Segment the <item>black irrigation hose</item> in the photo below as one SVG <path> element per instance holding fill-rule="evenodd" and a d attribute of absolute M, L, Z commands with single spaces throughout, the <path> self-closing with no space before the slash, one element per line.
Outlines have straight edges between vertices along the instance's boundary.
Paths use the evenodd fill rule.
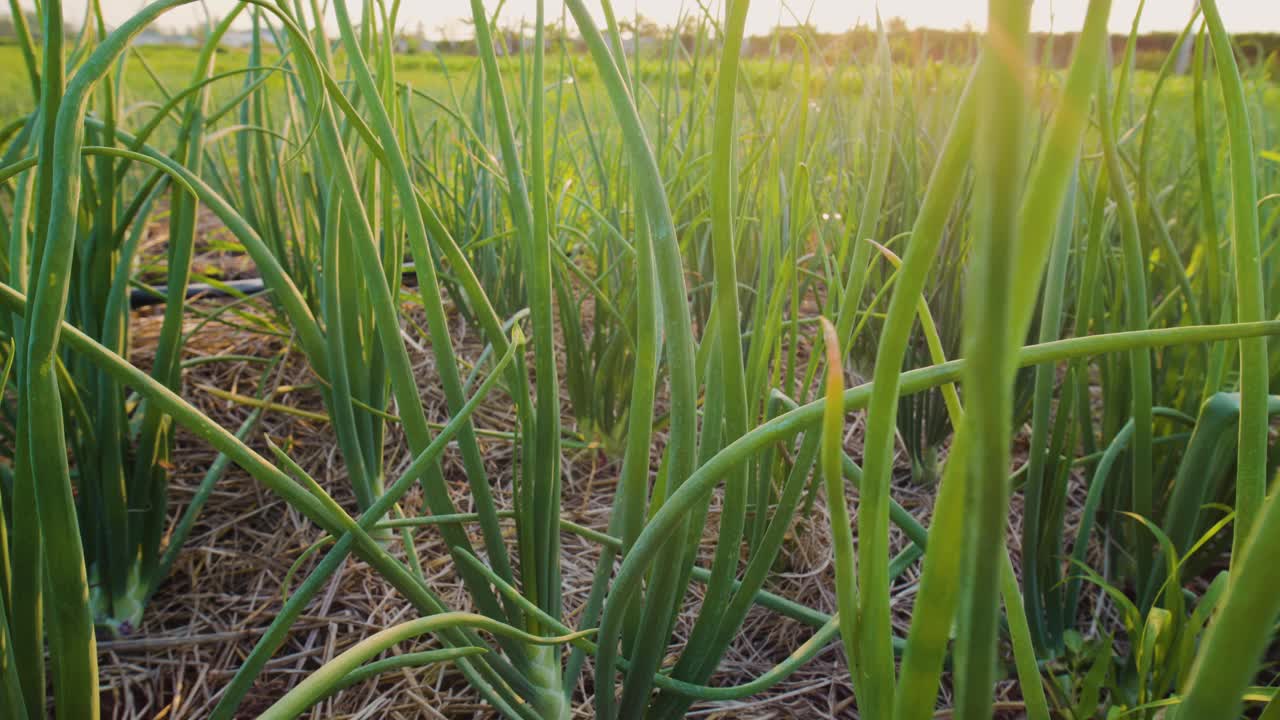
<path fill-rule="evenodd" d="M 208 298 L 238 297 L 242 295 L 256 295 L 266 290 L 263 280 L 259 277 L 221 282 L 216 285 L 204 283 L 193 283 L 188 285 L 185 296 L 188 300 L 197 297 Z M 168 297 L 167 286 L 133 288 L 130 292 L 130 309 L 135 309 L 166 304 Z M 416 273 L 412 263 L 405 263 L 402 277 L 404 282 L 410 286 L 416 286 Z"/>
<path fill-rule="evenodd" d="M 241 295 L 254 295 L 262 292 L 265 288 L 261 278 L 225 281 L 216 286 L 203 283 L 193 283 L 187 287 L 186 298 L 191 299 L 198 296 L 215 298 Z M 166 304 L 168 297 L 167 286 L 157 286 L 153 288 L 135 288 L 131 290 L 130 305 L 132 309 Z"/>

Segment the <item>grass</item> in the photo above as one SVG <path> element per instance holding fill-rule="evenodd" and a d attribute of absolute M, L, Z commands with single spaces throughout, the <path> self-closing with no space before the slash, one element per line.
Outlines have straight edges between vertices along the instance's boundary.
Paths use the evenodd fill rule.
<path fill-rule="evenodd" d="M 539 1 L 530 46 L 509 53 L 495 40 L 493 8 L 472 0 L 477 58 L 395 54 L 396 7 L 334 5 L 336 38 L 321 38 L 321 7 L 246 3 L 215 26 L 201 49 L 131 48 L 129 39 L 185 0 L 160 0 L 120 26 L 64 35 L 60 3 L 42 5 L 43 30 L 0 49 L 12 63 L 3 150 L 2 439 L 9 462 L 0 477 L 0 706 L 9 717 L 100 715 L 96 637 L 133 633 L 223 472 L 233 463 L 315 525 L 317 535 L 297 564 L 323 550 L 222 692 L 213 717 L 232 718 L 315 598 L 353 555 L 368 564 L 418 615 L 357 640 L 295 684 L 264 714 L 292 718 L 326 696 L 388 672 L 449 663 L 480 700 L 507 718 L 566 718 L 588 697 L 595 717 L 679 718 L 696 705 L 766 692 L 839 638 L 862 717 L 929 718 L 947 676 L 957 718 L 990 718 L 997 682 L 1013 678 L 1028 717 L 1094 717 L 1098 712 L 1193 717 L 1272 699 L 1260 668 L 1277 612 L 1265 556 L 1280 523 L 1266 487 L 1280 457 L 1268 446 L 1275 358 L 1280 166 L 1272 160 L 1280 95 L 1263 66 L 1240 62 L 1214 3 L 1205 1 L 1158 72 L 1133 71 L 1137 30 L 1116 63 L 1108 54 L 1109 1 L 1093 0 L 1065 70 L 1035 64 L 1025 2 L 993 0 L 981 56 L 971 67 L 902 55 L 882 29 L 873 51 L 845 56 L 798 34 L 793 51 L 743 58 L 746 0 L 690 17 L 691 37 L 627 56 L 613 6 L 566 2 L 586 53 L 571 52 Z M 270 379 L 256 393 L 185 385 L 189 284 L 202 220 L 211 216 L 262 276 L 270 324 L 309 366 L 323 409 L 349 488 L 324 487 L 282 446 L 248 446 L 254 424 L 284 408 Z M 771 595 L 779 560 L 822 503 L 831 522 L 835 616 Z M 715 676 L 756 606 L 804 618 L 816 631 L 796 654 L 734 686 Z M 565 517 L 565 452 L 587 446 L 621 465 L 608 524 L 584 529 Z M 132 366 L 128 291 L 161 266 L 168 295 L 151 368 Z M 219 450 L 194 502 L 171 521 L 167 488 L 179 426 Z M 511 464 L 494 471 L 473 416 L 482 400 L 507 407 Z M 565 592 L 562 532 L 600 545 L 595 574 L 583 597 Z M 917 479 L 937 498 L 927 527 L 895 501 L 900 435 Z M 424 533 L 438 534 L 467 599 L 450 601 L 417 548 Z M 238 432 L 220 426 L 183 397 L 199 391 L 255 408 Z M 894 591 L 915 564 L 920 579 L 905 637 L 894 631 Z M 216 49 L 217 38 L 238 18 L 273 33 L 242 52 Z M 458 323 L 475 328 L 487 347 L 475 364 L 460 360 Z M 432 425 L 422 395 L 438 388 L 449 421 Z M 142 257 L 143 236 L 165 227 L 163 257 Z M 1014 495 L 1023 498 L 1020 538 L 1005 547 Z M 406 444 L 414 461 L 392 468 L 389 443 Z M 1177 76 L 1172 57 L 1188 43 L 1193 69 Z M 895 525 L 910 542 L 892 555 Z"/>

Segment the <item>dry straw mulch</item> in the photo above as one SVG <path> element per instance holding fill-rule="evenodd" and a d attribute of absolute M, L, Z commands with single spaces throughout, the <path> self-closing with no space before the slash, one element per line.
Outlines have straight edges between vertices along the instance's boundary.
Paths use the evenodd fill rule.
<path fill-rule="evenodd" d="M 234 467 L 217 486 L 172 573 L 148 609 L 142 627 L 131 637 L 100 642 L 104 716 L 117 719 L 201 718 L 208 715 L 224 687 L 283 604 L 281 590 L 290 564 L 322 535 L 315 526 Z M 241 709 L 241 717 L 254 717 L 310 671 L 371 632 L 414 617 L 413 608 L 365 564 L 351 557 L 315 600 L 265 670 Z M 314 707 L 311 718 L 487 718 L 495 716 L 448 666 L 392 672 L 344 691 Z M 835 642 L 805 667 L 768 692 L 738 702 L 695 704 L 690 716 L 719 718 L 855 718 L 850 682 L 840 645 Z M 817 502 L 813 516 L 796 522 L 768 589 L 828 613 L 836 609 L 825 503 Z M 275 402 L 305 411 L 324 412 L 305 359 L 288 349 L 287 340 L 214 323 L 206 326 L 187 347 L 188 356 L 287 354 L 270 382 L 286 389 Z M 325 422 L 276 410 L 267 413 L 250 443 L 265 455 L 264 435 L 286 450 L 349 510 L 354 508 L 333 434 Z M 750 615 L 712 682 L 735 685 L 752 679 L 790 655 L 813 630 L 756 607 Z M 596 451 L 566 451 L 563 510 L 570 519 L 601 531 L 606 528 L 619 464 Z M 249 409 L 202 390 L 211 387 L 254 396 L 265 365 L 236 359 L 190 367 L 184 378 L 186 397 L 226 428 L 237 428 Z M 171 483 L 171 506 L 175 517 L 186 505 L 216 454 L 206 445 L 180 431 Z M 437 533 L 427 528 L 414 536 L 433 588 L 455 609 L 468 609 L 469 603 Z M 570 625 L 588 592 L 599 549 L 568 533 L 563 538 L 565 596 Z M 444 422 L 447 411 L 426 344 L 408 335 L 430 419 Z M 513 454 L 508 440 L 481 440 L 499 506 L 509 507 Z M 918 582 L 918 567 L 907 572 L 894 585 L 895 623 L 905 635 Z M 924 522 L 932 511 L 933 489 L 913 487 L 903 470 L 894 496 Z M 154 310 L 134 317 L 135 362 L 146 368 L 160 316 Z M 477 414 L 478 427 L 507 430 L 513 425 L 508 399 L 494 396 Z M 469 510 L 464 477 L 456 453 L 443 462 L 461 511 Z M 388 476 L 394 478 L 408 461 L 402 438 L 392 431 L 386 445 Z M 460 356 L 475 359 L 484 345 L 475 328 L 454 327 Z M 694 583 L 678 626 L 674 653 L 700 607 L 702 586 Z M 575 717 L 591 718 L 589 664 L 575 697 Z M 1005 717 L 1020 717 L 1015 686 L 1007 682 L 999 694 Z M 714 544 L 718 509 L 714 501 L 702 551 L 708 559 Z M 846 445 L 859 457 L 862 419 L 853 417 Z M 421 497 L 411 493 L 405 504 L 410 513 L 421 508 Z M 416 647 L 399 647 L 400 653 L 431 646 L 425 637 Z M 895 552 L 906 542 L 895 530 Z M 944 688 L 942 707 L 951 700 Z"/>

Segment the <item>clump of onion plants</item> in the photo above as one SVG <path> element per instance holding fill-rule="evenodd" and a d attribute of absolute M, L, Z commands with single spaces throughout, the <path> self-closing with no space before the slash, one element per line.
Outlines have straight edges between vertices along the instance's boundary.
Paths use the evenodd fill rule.
<path fill-rule="evenodd" d="M 387 672 L 448 662 L 486 704 L 508 718 L 569 718 L 589 665 L 592 712 L 600 718 L 683 717 L 694 705 L 762 694 L 838 641 L 863 718 L 931 718 L 949 662 L 957 718 L 991 718 L 996 683 L 1016 677 L 1027 716 L 1169 713 L 1199 719 L 1273 697 L 1252 685 L 1280 606 L 1267 569 L 1280 509 L 1267 494 L 1270 363 L 1273 215 L 1262 224 L 1253 105 L 1215 2 L 1204 0 L 1175 45 L 1192 44 L 1192 78 L 1173 78 L 1168 62 L 1144 96 L 1135 89 L 1136 29 L 1118 66 L 1109 58 L 1110 1 L 1093 0 L 1064 70 L 1033 65 L 1027 2 L 992 0 L 979 61 L 932 100 L 895 60 L 890 34 L 879 26 L 851 81 L 808 35 L 763 59 L 744 56 L 747 0 L 695 18 L 691 37 L 629 52 L 612 4 L 565 0 L 586 55 L 550 41 L 544 2 L 536 3 L 532 42 L 513 53 L 482 0 L 469 4 L 478 55 L 465 75 L 424 90 L 404 80 L 395 53 L 399 5 L 333 3 L 333 39 L 321 4 L 245 3 L 211 29 L 190 81 L 148 113 L 123 113 L 120 89 L 134 37 L 189 0 L 158 0 L 109 31 L 95 2 L 82 35 L 68 45 L 60 1 L 44 0 L 40 43 L 18 22 L 34 109 L 8 128 L 1 175 L 7 195 L 1 304 L 9 466 L 0 493 L 0 705 L 5 717 L 34 718 L 51 706 L 61 717 L 98 718 L 97 625 L 122 631 L 136 624 L 222 471 L 233 462 L 317 527 L 304 559 L 318 556 L 221 693 L 213 718 L 232 718 L 310 603 L 352 555 L 371 566 L 416 613 L 357 641 L 276 698 L 263 717 L 296 717 L 328 695 Z M 355 501 L 347 508 L 280 447 L 263 456 L 245 442 L 262 408 L 234 433 L 198 411 L 182 394 L 185 299 L 201 212 L 215 216 L 260 272 L 272 312 L 314 374 Z M 128 297 L 141 240 L 162 196 L 169 203 L 166 306 L 155 363 L 148 373 L 128 362 Z M 775 564 L 816 502 L 828 506 L 838 610 L 832 616 L 770 592 Z M 756 606 L 801 622 L 811 634 L 788 658 L 737 685 L 718 683 L 716 672 Z M 618 457 L 620 471 L 606 528 L 583 528 L 562 513 L 565 451 L 586 441 Z M 911 397 L 941 398 L 929 415 L 955 433 L 917 434 L 906 443 L 920 461 L 946 443 L 928 526 L 895 500 L 896 429 L 917 429 Z M 179 426 L 222 453 L 187 512 L 169 528 L 165 487 Z M 510 501 L 496 493 L 473 419 L 481 402 L 505 402 L 516 419 Z M 1161 163 L 1158 107 L 1180 86 L 1193 104 L 1181 165 Z M 564 590 L 562 534 L 576 533 L 601 548 L 591 584 L 581 605 Z M 452 607 L 418 555 L 416 539 L 439 532 L 467 605 Z M 217 39 L 246 11 L 256 33 L 246 68 L 218 71 Z M 1083 592 L 1106 594 L 1125 621 L 1094 638 L 1079 617 Z M 905 637 L 894 631 L 893 583 L 914 566 L 920 579 Z M 1019 386 L 1031 397 L 1026 463 L 1011 468 Z M 1006 542 L 1013 493 L 1023 498 L 1020 577 Z M 464 365 L 453 320 L 476 326 L 487 348 Z M 432 424 L 421 398 L 426 383 L 439 384 L 449 419 Z M 461 460 L 465 513 L 442 470 L 447 449 Z M 413 460 L 391 472 L 384 445 L 402 436 Z M 1073 481 L 1089 477 L 1078 524 L 1066 519 Z M 684 638 L 675 634 L 696 582 L 702 599 Z M 755 77 L 799 79 L 791 90 L 756 86 Z M 1103 548 L 1104 566 L 1091 567 L 1090 544 L 1124 538 Z M 712 520 L 718 531 L 705 562 L 699 552 Z M 415 374 L 417 354 L 429 352 L 432 375 Z M 172 120 L 180 129 L 170 146 L 158 129 Z M 892 554 L 895 525 L 909 541 Z M 401 502 L 418 488 L 422 510 Z M 1211 577 L 1218 552 L 1231 566 Z M 862 454 L 846 452 L 855 427 Z"/>

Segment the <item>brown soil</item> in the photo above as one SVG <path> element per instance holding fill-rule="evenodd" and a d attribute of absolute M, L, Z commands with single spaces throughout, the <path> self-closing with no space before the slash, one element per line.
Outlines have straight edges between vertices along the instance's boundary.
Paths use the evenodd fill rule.
<path fill-rule="evenodd" d="M 143 625 L 133 637 L 99 642 L 106 718 L 204 718 L 211 711 L 223 688 L 280 609 L 285 575 L 300 553 L 323 536 L 315 526 L 234 467 L 218 485 L 170 576 L 147 610 Z M 309 672 L 368 634 L 413 616 L 413 609 L 364 563 L 351 558 L 315 600 L 265 670 L 242 707 L 240 717 L 254 717 Z M 317 705 L 308 718 L 483 718 L 496 717 L 448 666 L 394 672 L 352 687 Z M 695 704 L 690 716 L 726 718 L 855 718 L 847 666 L 838 642 L 774 689 L 739 702 Z M 767 589 L 830 614 L 835 608 L 829 532 L 824 502 L 819 501 L 812 516 L 797 522 Z M 263 436 L 270 437 L 352 512 L 354 506 L 334 437 L 327 423 L 277 410 L 267 412 L 251 443 L 269 457 Z M 750 615 L 712 682 L 733 685 L 755 678 L 793 652 L 813 631 L 757 607 Z M 619 463 L 597 450 L 566 450 L 563 509 L 569 519 L 599 530 L 606 528 Z M 271 383 L 287 388 L 315 383 L 303 356 L 289 349 L 285 338 L 212 322 L 187 346 L 188 357 L 219 355 L 286 356 Z M 254 396 L 264 364 L 235 360 L 196 365 L 185 372 L 185 397 L 226 428 L 237 428 L 249 410 L 205 391 L 208 387 Z M 188 434 L 179 433 L 171 484 L 172 514 L 181 513 L 216 453 Z M 562 536 L 566 611 L 571 626 L 586 595 L 599 551 L 575 535 Z M 433 588 L 456 609 L 470 606 L 435 530 L 421 530 L 414 537 Z M 409 328 L 410 346 L 430 420 L 448 419 L 427 344 Z M 509 507 L 513 455 L 508 441 L 488 439 L 482 445 L 499 506 Z M 903 458 L 893 496 L 925 523 L 932 510 L 934 490 L 913 485 Z M 135 316 L 133 361 L 146 368 L 161 314 L 153 309 Z M 894 585 L 895 626 L 905 635 L 919 579 L 917 565 Z M 491 398 L 476 416 L 477 427 L 507 430 L 513 425 L 508 398 Z M 453 336 L 462 359 L 476 359 L 483 345 L 477 330 L 458 323 Z M 450 452 L 443 462 L 461 512 L 470 509 L 457 453 Z M 300 410 L 323 412 L 319 394 L 306 389 L 279 394 L 277 403 Z M 679 625 L 672 658 L 700 606 L 702 586 L 694 584 Z M 386 465 L 391 476 L 408 461 L 402 439 L 392 431 L 387 438 Z M 1014 683 L 1006 683 L 1000 694 L 1003 717 L 1021 716 Z M 575 717 L 591 718 L 590 688 L 584 680 L 575 698 Z M 852 417 L 846 447 L 858 459 L 863 417 Z M 256 325 L 255 316 L 269 323 L 270 310 L 250 303 L 238 325 Z M 702 551 L 707 558 L 713 547 L 719 509 L 714 502 Z M 1011 546 L 1016 548 L 1021 498 L 1014 498 Z M 404 503 L 410 512 L 421 507 L 420 497 L 412 493 Z M 904 538 L 894 529 L 894 552 L 904 546 Z M 944 688 L 939 707 L 949 707 L 949 693 Z M 428 640 L 399 652 L 430 647 Z M 1078 506 L 1083 496 L 1075 491 L 1071 505 Z"/>

